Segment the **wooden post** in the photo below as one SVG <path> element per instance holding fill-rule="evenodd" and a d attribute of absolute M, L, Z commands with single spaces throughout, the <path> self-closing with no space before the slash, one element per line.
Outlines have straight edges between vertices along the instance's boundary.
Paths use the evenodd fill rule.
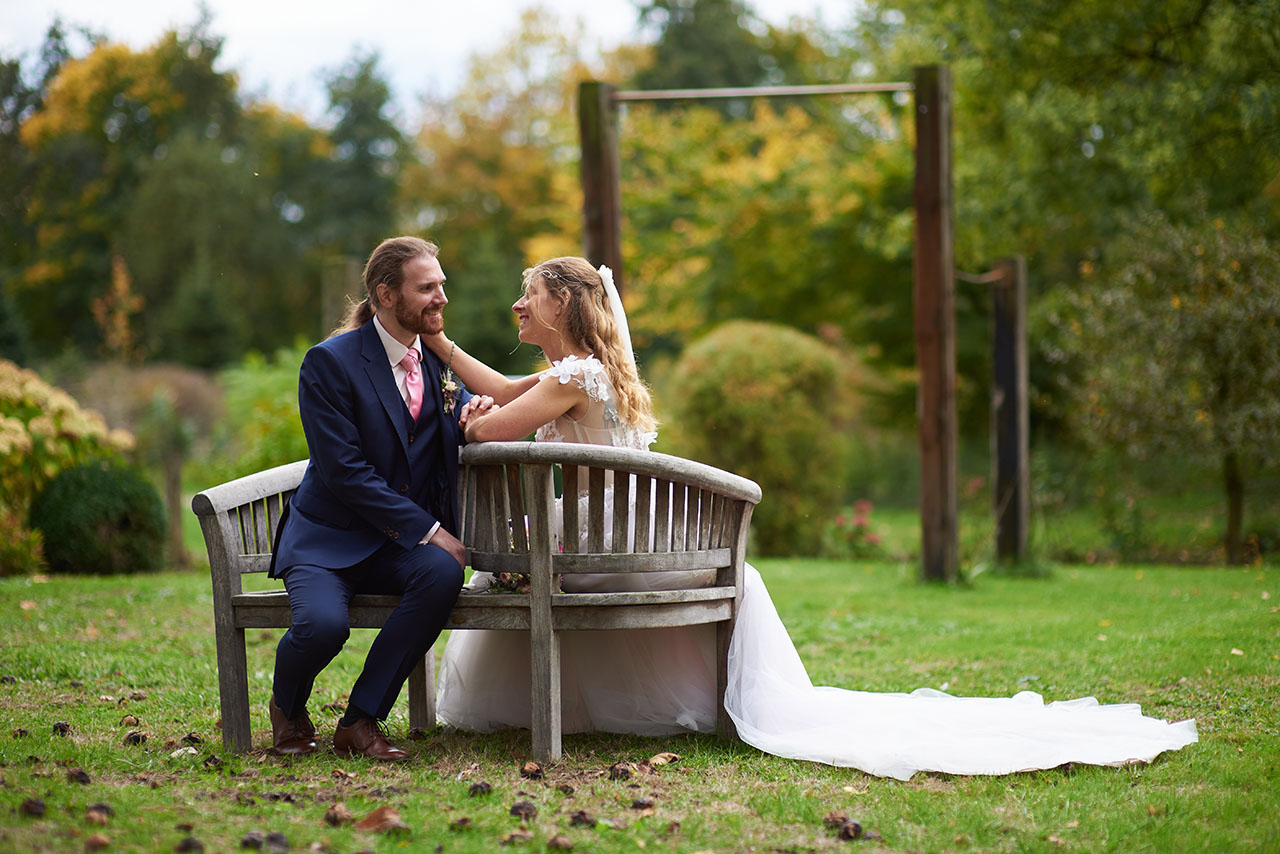
<path fill-rule="evenodd" d="M 993 309 L 993 384 L 991 398 L 991 431 L 997 559 L 1001 561 L 1021 561 L 1026 559 L 1029 517 L 1028 362 L 1026 328 L 1026 259 L 1020 255 L 995 264 L 1001 279 L 992 287 Z"/>
<path fill-rule="evenodd" d="M 944 66 L 917 66 L 914 85 L 916 132 L 914 310 L 916 347 L 919 372 L 918 411 L 921 454 L 922 578 L 935 581 L 955 581 L 958 561 L 956 469 L 957 425 L 955 401 L 955 334 L 953 212 L 951 156 L 951 88 L 949 70 Z"/>
<path fill-rule="evenodd" d="M 585 81 L 579 85 L 579 124 L 581 144 L 581 175 L 583 195 L 584 254 L 593 265 L 607 265 L 613 270 L 616 287 L 622 292 L 624 279 L 622 267 L 621 239 L 620 162 L 619 156 L 616 108 L 613 97 L 616 87 L 597 81 Z"/>

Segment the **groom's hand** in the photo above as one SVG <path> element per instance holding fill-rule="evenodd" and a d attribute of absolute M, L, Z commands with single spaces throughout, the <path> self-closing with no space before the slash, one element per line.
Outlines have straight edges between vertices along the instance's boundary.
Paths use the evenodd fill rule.
<path fill-rule="evenodd" d="M 436 545 L 450 553 L 458 562 L 460 566 L 465 569 L 466 561 L 466 549 L 465 545 L 441 526 L 435 532 L 427 542 Z"/>

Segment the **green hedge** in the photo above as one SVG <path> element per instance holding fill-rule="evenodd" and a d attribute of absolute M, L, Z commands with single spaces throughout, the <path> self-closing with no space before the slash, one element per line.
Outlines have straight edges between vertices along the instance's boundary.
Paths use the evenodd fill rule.
<path fill-rule="evenodd" d="M 138 471 L 103 459 L 63 470 L 45 487 L 32 504 L 29 524 L 43 533 L 45 557 L 52 572 L 91 574 L 123 574 L 159 571 L 163 567 L 165 518 L 161 500 L 154 486 Z"/>

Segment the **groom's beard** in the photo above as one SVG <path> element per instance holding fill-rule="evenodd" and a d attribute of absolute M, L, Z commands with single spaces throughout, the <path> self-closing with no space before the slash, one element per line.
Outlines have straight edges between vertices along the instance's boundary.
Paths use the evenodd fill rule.
<path fill-rule="evenodd" d="M 394 307 L 394 314 L 397 321 L 406 331 L 422 335 L 432 335 L 442 332 L 444 326 L 442 313 L 440 308 L 425 309 L 417 312 L 405 306 L 404 300 L 397 295 Z"/>

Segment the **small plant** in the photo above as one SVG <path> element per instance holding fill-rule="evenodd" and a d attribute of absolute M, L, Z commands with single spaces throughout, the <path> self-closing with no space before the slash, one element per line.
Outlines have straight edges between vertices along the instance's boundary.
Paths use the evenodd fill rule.
<path fill-rule="evenodd" d="M 823 556 L 853 559 L 873 559 L 883 555 L 882 537 L 871 527 L 870 517 L 873 507 L 872 502 L 866 499 L 857 501 L 850 507 L 844 508 L 828 523 L 823 533 Z"/>
<path fill-rule="evenodd" d="M 159 571 L 163 567 L 165 519 L 160 498 L 154 486 L 136 470 L 103 459 L 66 469 L 53 479 L 32 504 L 30 525 L 42 533 L 46 560 L 52 572 L 95 574 L 122 574 Z"/>

